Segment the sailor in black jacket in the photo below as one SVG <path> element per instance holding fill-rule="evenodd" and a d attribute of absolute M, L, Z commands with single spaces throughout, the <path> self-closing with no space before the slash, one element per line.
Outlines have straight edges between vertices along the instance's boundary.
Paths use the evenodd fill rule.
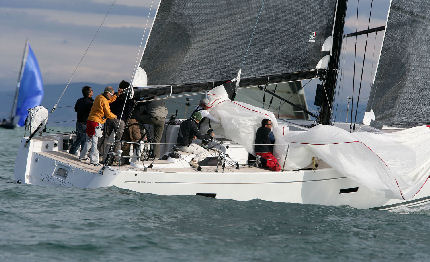
<path fill-rule="evenodd" d="M 261 123 L 262 127 L 259 127 L 256 133 L 255 144 L 255 153 L 262 158 L 265 159 L 265 167 L 266 167 L 273 171 L 280 171 L 281 168 L 277 160 L 273 154 L 273 144 L 275 143 L 275 139 L 273 134 L 271 130 L 272 126 L 272 123 L 270 119 L 263 119 Z"/>
<path fill-rule="evenodd" d="M 85 144 L 86 138 L 86 123 L 94 101 L 92 97 L 93 91 L 90 86 L 83 86 L 82 91 L 83 97 L 78 99 L 75 104 L 74 108 L 77 113 L 76 132 L 76 139 L 72 145 L 69 152 L 71 154 L 75 154 L 80 146 L 82 151 Z"/>
<path fill-rule="evenodd" d="M 208 156 L 210 156 L 209 152 L 205 149 L 199 145 L 193 143 L 193 140 L 197 138 L 200 139 L 204 139 L 204 135 L 201 134 L 198 128 L 198 124 L 202 118 L 201 114 L 199 112 L 195 112 L 190 119 L 188 119 L 181 123 L 178 134 L 177 141 L 177 146 L 180 151 L 191 153 L 196 155 L 192 162 L 192 166 L 197 165 L 197 162 L 202 160 Z"/>

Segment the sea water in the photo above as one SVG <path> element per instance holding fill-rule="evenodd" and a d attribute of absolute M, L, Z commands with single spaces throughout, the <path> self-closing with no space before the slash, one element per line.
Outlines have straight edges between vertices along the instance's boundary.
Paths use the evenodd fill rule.
<path fill-rule="evenodd" d="M 430 253 L 429 246 L 430 212 L 428 208 L 413 211 L 407 210 L 395 213 L 375 210 L 360 210 L 347 207 L 333 207 L 279 203 L 256 200 L 244 202 L 212 199 L 199 196 L 160 196 L 138 193 L 117 188 L 83 189 L 15 184 L 13 177 L 15 157 L 23 129 L 8 130 L 0 129 L 0 261 L 428 261 Z"/>

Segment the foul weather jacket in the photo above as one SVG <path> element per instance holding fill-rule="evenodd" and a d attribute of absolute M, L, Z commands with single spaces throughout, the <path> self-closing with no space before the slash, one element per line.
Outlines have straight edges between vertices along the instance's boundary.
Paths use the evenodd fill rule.
<path fill-rule="evenodd" d="M 177 145 L 180 146 L 189 146 L 192 142 L 194 136 L 200 139 L 203 139 L 203 135 L 201 135 L 198 128 L 198 124 L 193 120 L 192 119 L 188 119 L 181 123 L 177 139 Z"/>
<path fill-rule="evenodd" d="M 113 102 L 117 99 L 117 96 L 115 95 L 109 100 L 102 94 L 98 95 L 94 101 L 92 108 L 88 117 L 88 121 L 91 121 L 96 122 L 100 124 L 104 124 L 107 118 L 112 119 L 116 118 L 117 116 L 111 112 L 109 104 Z"/>

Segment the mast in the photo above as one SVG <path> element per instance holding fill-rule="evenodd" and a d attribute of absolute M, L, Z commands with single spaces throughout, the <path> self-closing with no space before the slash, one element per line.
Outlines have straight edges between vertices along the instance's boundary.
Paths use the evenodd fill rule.
<path fill-rule="evenodd" d="M 336 84 L 338 71 L 339 61 L 341 50 L 343 37 L 344 25 L 347 7 L 347 0 L 338 0 L 337 7 L 335 15 L 335 19 L 333 33 L 333 40 L 332 53 L 328 65 L 327 74 L 323 85 L 324 91 L 324 96 L 322 99 L 322 104 L 320 110 L 318 122 L 322 124 L 327 125 L 331 124 L 331 115 Z"/>
<path fill-rule="evenodd" d="M 11 123 L 13 124 L 17 103 L 20 86 L 23 70 L 23 68 L 25 64 L 26 53 L 27 53 L 28 40 L 26 40 L 21 61 L 21 65 L 20 70 L 18 75 L 17 84 L 15 92 L 14 101 L 12 105 L 11 113 L 9 118 Z"/>

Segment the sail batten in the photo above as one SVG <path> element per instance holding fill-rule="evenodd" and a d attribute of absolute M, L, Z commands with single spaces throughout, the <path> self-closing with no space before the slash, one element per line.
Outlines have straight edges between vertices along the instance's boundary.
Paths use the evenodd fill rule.
<path fill-rule="evenodd" d="M 430 37 L 428 31 L 430 27 L 430 6 L 426 1 L 414 0 L 392 0 L 383 46 L 375 80 L 371 92 L 367 108 L 368 110 L 373 109 L 375 113 L 376 119 L 374 125 L 378 126 L 382 125 L 408 127 L 428 123 L 428 109 L 430 105 L 428 86 L 430 79 L 430 44 L 429 46 Z"/>
<path fill-rule="evenodd" d="M 345 37 L 353 37 L 362 35 L 367 34 L 373 33 L 377 33 L 377 32 L 385 30 L 385 26 L 378 26 L 380 27 L 376 27 L 365 30 L 360 31 L 351 33 L 345 35 Z"/>
<path fill-rule="evenodd" d="M 324 40 L 331 35 L 333 26 L 333 18 L 337 0 L 306 0 L 302 1 L 282 0 L 264 0 L 264 7 L 261 0 L 234 1 L 224 0 L 215 1 L 209 0 L 194 0 L 190 1 L 164 0 L 160 4 L 155 21 L 140 66 L 147 72 L 149 85 L 181 85 L 187 83 L 201 83 L 218 81 L 235 78 L 238 69 L 242 69 L 242 78 L 255 78 L 268 75 L 277 75 L 290 72 L 308 71 L 316 67 L 317 63 L 324 55 L 321 51 Z"/>

